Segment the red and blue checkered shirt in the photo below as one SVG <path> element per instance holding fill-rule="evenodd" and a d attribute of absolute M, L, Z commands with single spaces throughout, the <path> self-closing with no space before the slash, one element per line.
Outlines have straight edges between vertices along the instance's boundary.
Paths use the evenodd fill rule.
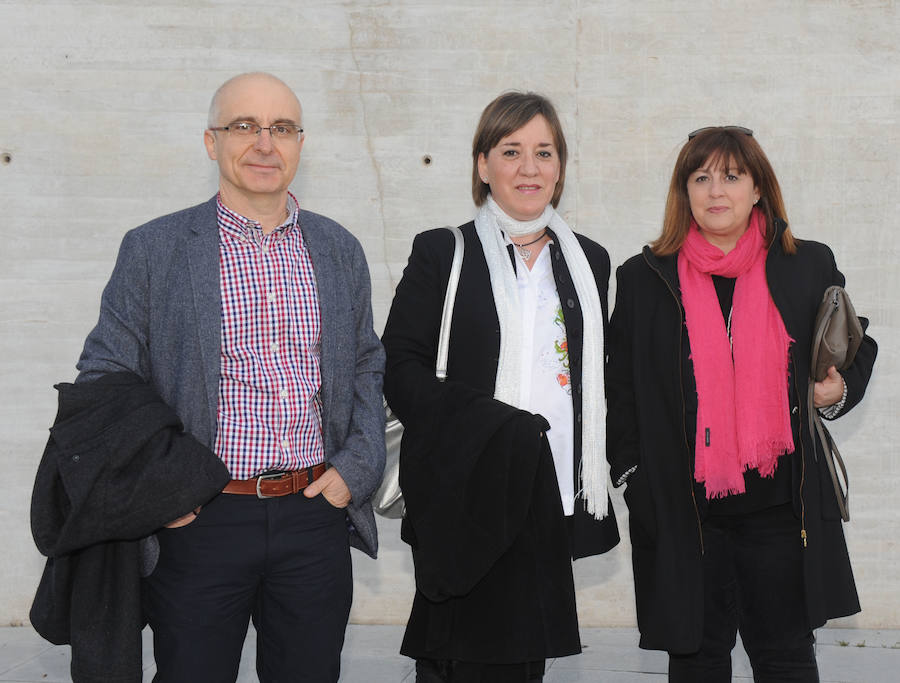
<path fill-rule="evenodd" d="M 299 206 L 294 195 L 289 195 L 287 221 L 267 235 L 258 223 L 229 210 L 219 198 L 217 212 L 220 246 L 220 279 L 222 310 L 220 375 L 215 450 L 235 479 L 246 479 L 270 469 L 295 470 L 321 463 L 324 459 L 321 415 L 320 316 L 317 290 L 312 263 L 299 226 Z"/>

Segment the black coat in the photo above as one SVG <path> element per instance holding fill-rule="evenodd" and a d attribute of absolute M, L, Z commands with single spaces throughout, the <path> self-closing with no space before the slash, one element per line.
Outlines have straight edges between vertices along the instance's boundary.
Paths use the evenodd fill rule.
<path fill-rule="evenodd" d="M 131 373 L 112 373 L 92 382 L 55 385 L 59 393 L 58 413 L 36 475 L 31 507 L 32 532 L 38 549 L 49 557 L 29 616 L 37 632 L 54 644 L 71 644 L 73 682 L 140 682 L 142 678 L 141 631 L 145 623 L 141 610 L 141 567 L 140 539 L 213 498 L 231 478 L 226 467 L 214 453 L 184 432 L 180 420 L 147 384 Z"/>
<path fill-rule="evenodd" d="M 641 634 L 641 647 L 680 653 L 694 652 L 700 647 L 703 625 L 702 532 L 687 436 L 696 426 L 686 423 L 682 373 L 692 371 L 683 363 L 688 342 L 677 274 L 677 256 L 657 257 L 647 248 L 617 269 L 617 303 L 611 320 L 609 368 L 607 376 L 609 403 L 608 454 L 613 482 L 635 464 L 638 470 L 628 479 L 625 497 L 629 510 L 638 623 Z M 816 454 L 809 430 L 806 402 L 814 319 L 826 287 L 845 283 L 829 248 L 821 243 L 798 240 L 797 254 L 785 254 L 780 239 L 785 224 L 778 222 L 778 234 L 767 256 L 766 272 L 769 289 L 791 338 L 789 400 L 795 452 L 787 458 L 791 466 L 793 506 L 806 537 L 803 553 L 806 608 L 811 629 L 821 626 L 827 619 L 856 613 L 859 604 L 832 485 L 821 451 Z M 844 413 L 858 403 L 865 392 L 878 347 L 867 335 L 852 366 L 842 373 L 849 392 Z"/>
<path fill-rule="evenodd" d="M 467 389 L 488 400 L 493 395 L 501 336 L 487 266 L 473 223 L 461 226 L 466 247 L 453 316 L 449 349 L 447 382 L 441 384 L 434 375 L 438 330 L 453 252 L 453 236 L 443 229 L 424 232 L 415 238 L 409 262 L 397 289 L 382 339 L 387 355 L 384 392 L 388 402 L 409 431 L 417 432 L 419 425 L 431 425 L 442 416 L 434 414 L 449 393 Z M 549 245 L 555 279 L 564 314 L 569 350 L 575 429 L 575 473 L 579 470 L 581 443 L 581 356 L 582 314 L 567 266 L 556 244 Z M 577 499 L 571 527 L 571 555 L 577 558 L 605 552 L 619 541 L 612 505 L 608 517 L 598 522 L 584 512 L 581 499 Z M 497 581 L 496 602 L 479 595 L 475 609 L 468 612 L 473 621 L 496 613 L 494 606 L 532 599 L 526 593 L 530 588 L 512 573 Z M 609 260 L 605 249 L 581 236 L 577 237 L 593 270 L 606 318 Z M 456 651 L 455 658 L 476 660 L 491 643 L 500 652 L 496 629 L 468 652 Z M 416 637 L 425 603 L 418 590 L 406 638 Z M 404 537 L 409 540 L 439 530 L 417 527 L 412 510 L 404 524 Z M 509 614 L 502 625 L 511 638 L 533 626 L 514 621 L 516 614 Z M 401 460 L 402 479 L 411 441 L 405 435 Z M 498 573 L 515 572 L 513 564 L 498 564 Z M 531 660 L 554 655 L 533 652 Z M 435 656 L 432 649 L 430 655 L 416 651 L 412 656 Z M 575 491 L 581 489 L 580 482 L 575 481 Z M 473 413 L 471 426 L 478 420 Z M 553 510 L 542 514 L 560 514 Z"/>

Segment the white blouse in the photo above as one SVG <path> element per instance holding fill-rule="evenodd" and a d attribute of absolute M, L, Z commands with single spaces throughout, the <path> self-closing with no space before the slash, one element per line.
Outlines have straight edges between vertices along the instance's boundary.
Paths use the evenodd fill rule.
<path fill-rule="evenodd" d="M 541 251 L 530 271 L 516 250 L 519 297 L 522 310 L 522 355 L 524 361 L 521 377 L 521 394 L 524 409 L 543 415 L 552 426 L 547 434 L 554 461 L 564 514 L 574 515 L 575 494 L 574 487 L 574 421 L 566 330 L 553 272 L 549 243 Z"/>

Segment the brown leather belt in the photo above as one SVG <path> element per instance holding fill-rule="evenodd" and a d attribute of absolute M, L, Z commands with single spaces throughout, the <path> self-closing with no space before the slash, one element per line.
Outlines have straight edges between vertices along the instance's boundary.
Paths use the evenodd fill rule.
<path fill-rule="evenodd" d="M 304 489 L 323 474 L 326 470 L 326 466 L 323 462 L 312 467 L 300 470 L 271 474 L 264 474 L 254 478 L 243 480 L 232 480 L 223 488 L 223 493 L 249 495 L 255 495 L 259 498 L 269 498 L 295 494 Z"/>

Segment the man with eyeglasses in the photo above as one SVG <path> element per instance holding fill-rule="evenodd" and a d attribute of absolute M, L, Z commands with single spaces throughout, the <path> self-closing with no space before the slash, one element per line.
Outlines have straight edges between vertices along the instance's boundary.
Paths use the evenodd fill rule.
<path fill-rule="evenodd" d="M 383 413 L 381 390 L 384 354 L 373 328 L 368 269 L 360 243 L 334 220 L 303 210 L 288 188 L 296 173 L 304 140 L 301 107 L 296 95 L 275 76 L 253 72 L 231 78 L 213 96 L 203 143 L 219 169 L 219 193 L 207 202 L 145 224 L 125 235 L 113 274 L 103 294 L 99 322 L 87 339 L 78 367 L 80 382 L 125 369 L 141 376 L 176 410 L 187 431 L 214 451 L 228 467 L 233 480 L 212 501 L 174 521 L 158 533 L 159 555 L 153 572 L 143 581 L 143 608 L 153 630 L 158 681 L 235 681 L 249 619 L 257 629 L 257 670 L 261 681 L 338 681 L 342 646 L 352 598 L 351 544 L 374 557 L 378 546 L 370 495 L 379 483 L 384 463 Z"/>

